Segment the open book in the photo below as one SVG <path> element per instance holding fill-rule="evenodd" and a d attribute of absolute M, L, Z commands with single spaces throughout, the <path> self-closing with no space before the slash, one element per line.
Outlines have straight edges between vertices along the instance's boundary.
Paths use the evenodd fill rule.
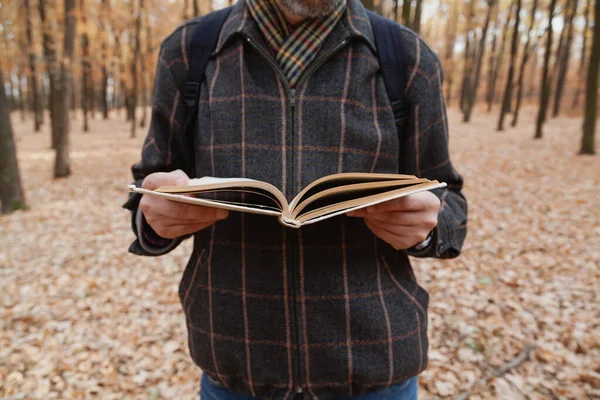
<path fill-rule="evenodd" d="M 162 197 L 169 200 L 236 211 L 276 216 L 283 225 L 296 228 L 355 210 L 419 192 L 447 186 L 446 184 L 410 175 L 363 173 L 341 173 L 323 177 L 306 186 L 289 204 L 283 193 L 270 183 L 244 178 L 222 178 L 206 177 L 190 180 L 187 186 L 165 186 L 152 190 L 139 188 L 134 185 L 129 186 L 130 191 Z"/>

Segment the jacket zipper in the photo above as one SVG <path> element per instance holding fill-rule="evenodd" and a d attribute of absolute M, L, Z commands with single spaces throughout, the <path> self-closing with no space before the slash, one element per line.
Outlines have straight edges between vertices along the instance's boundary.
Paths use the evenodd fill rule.
<path fill-rule="evenodd" d="M 245 35 L 245 39 L 254 49 L 258 51 L 280 77 L 289 100 L 291 115 L 291 119 L 292 161 L 294 161 L 296 113 L 296 91 L 307 79 L 311 73 L 323 64 L 335 53 L 345 46 L 348 42 L 347 37 L 339 44 L 322 56 L 317 58 L 307 69 L 297 83 L 295 88 L 291 88 L 287 79 L 276 63 L 268 53 L 258 45 L 254 43 L 252 39 Z M 301 371 L 300 364 L 301 357 L 300 350 L 300 342 L 298 324 L 299 324 L 297 294 L 297 285 L 299 281 L 299 268 L 296 261 L 297 260 L 296 253 L 300 252 L 296 244 L 296 240 L 300 234 L 299 229 L 292 233 L 286 236 L 288 241 L 287 246 L 290 250 L 291 279 L 292 295 L 293 303 L 290 308 L 292 313 L 294 332 L 291 333 L 294 337 L 296 350 L 294 366 L 295 373 L 292 379 L 292 383 L 293 391 L 297 394 L 303 393 L 302 385 L 304 382 Z M 291 162 L 291 167 L 292 179 L 296 176 L 295 163 Z M 294 397 L 294 392 L 289 394 Z"/>

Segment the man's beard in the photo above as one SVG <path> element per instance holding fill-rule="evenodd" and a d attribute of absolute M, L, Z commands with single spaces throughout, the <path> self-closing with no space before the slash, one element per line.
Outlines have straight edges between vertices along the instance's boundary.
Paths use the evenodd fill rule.
<path fill-rule="evenodd" d="M 317 18 L 326 16 L 331 12 L 345 0 L 276 0 L 279 5 L 288 10 L 298 17 L 309 18 Z"/>

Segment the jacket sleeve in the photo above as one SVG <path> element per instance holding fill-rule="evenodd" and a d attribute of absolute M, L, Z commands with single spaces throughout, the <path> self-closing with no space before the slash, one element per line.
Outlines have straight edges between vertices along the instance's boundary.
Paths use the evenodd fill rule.
<path fill-rule="evenodd" d="M 180 89 L 184 83 L 186 74 L 186 63 L 180 39 L 188 27 L 184 26 L 178 29 L 162 43 L 158 59 L 153 91 L 151 120 L 149 130 L 142 149 L 141 160 L 132 166 L 132 172 L 135 185 L 139 187 L 146 176 L 156 172 L 168 172 L 180 169 L 193 177 L 193 147 L 189 144 L 184 135 L 185 113 L 185 108 L 180 95 Z M 140 255 L 161 255 L 173 250 L 184 238 L 168 239 L 162 238 L 149 226 L 139 208 L 139 203 L 142 196 L 136 193 L 130 193 L 129 198 L 123 207 L 131 211 L 131 223 L 136 239 L 129 247 L 130 252 Z"/>
<path fill-rule="evenodd" d="M 467 201 L 462 193 L 463 179 L 453 167 L 449 154 L 449 146 L 448 125 L 442 87 L 443 75 L 438 56 L 412 31 L 404 29 L 404 36 L 408 65 L 408 78 L 406 90 L 406 99 L 410 109 L 408 121 L 400 143 L 401 153 L 400 170 L 414 175 L 447 183 L 447 187 L 433 191 L 440 198 L 441 206 L 438 217 L 438 224 L 432 234 L 432 240 L 428 246 L 418 251 L 411 249 L 407 251 L 409 255 L 420 257 L 453 258 L 459 256 L 467 231 Z"/>

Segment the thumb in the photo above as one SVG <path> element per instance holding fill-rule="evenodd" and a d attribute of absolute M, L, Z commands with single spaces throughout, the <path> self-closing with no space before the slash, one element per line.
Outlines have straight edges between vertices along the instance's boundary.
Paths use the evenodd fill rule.
<path fill-rule="evenodd" d="M 176 170 L 169 173 L 169 174 L 175 177 L 176 177 L 176 181 L 175 185 L 178 186 L 187 186 L 189 181 L 189 177 L 188 176 L 183 170 L 179 169 Z"/>
<path fill-rule="evenodd" d="M 152 190 L 162 186 L 184 186 L 188 184 L 189 179 L 187 175 L 182 170 L 178 170 L 167 173 L 161 172 L 151 174 L 146 177 L 142 183 L 142 188 Z"/>

